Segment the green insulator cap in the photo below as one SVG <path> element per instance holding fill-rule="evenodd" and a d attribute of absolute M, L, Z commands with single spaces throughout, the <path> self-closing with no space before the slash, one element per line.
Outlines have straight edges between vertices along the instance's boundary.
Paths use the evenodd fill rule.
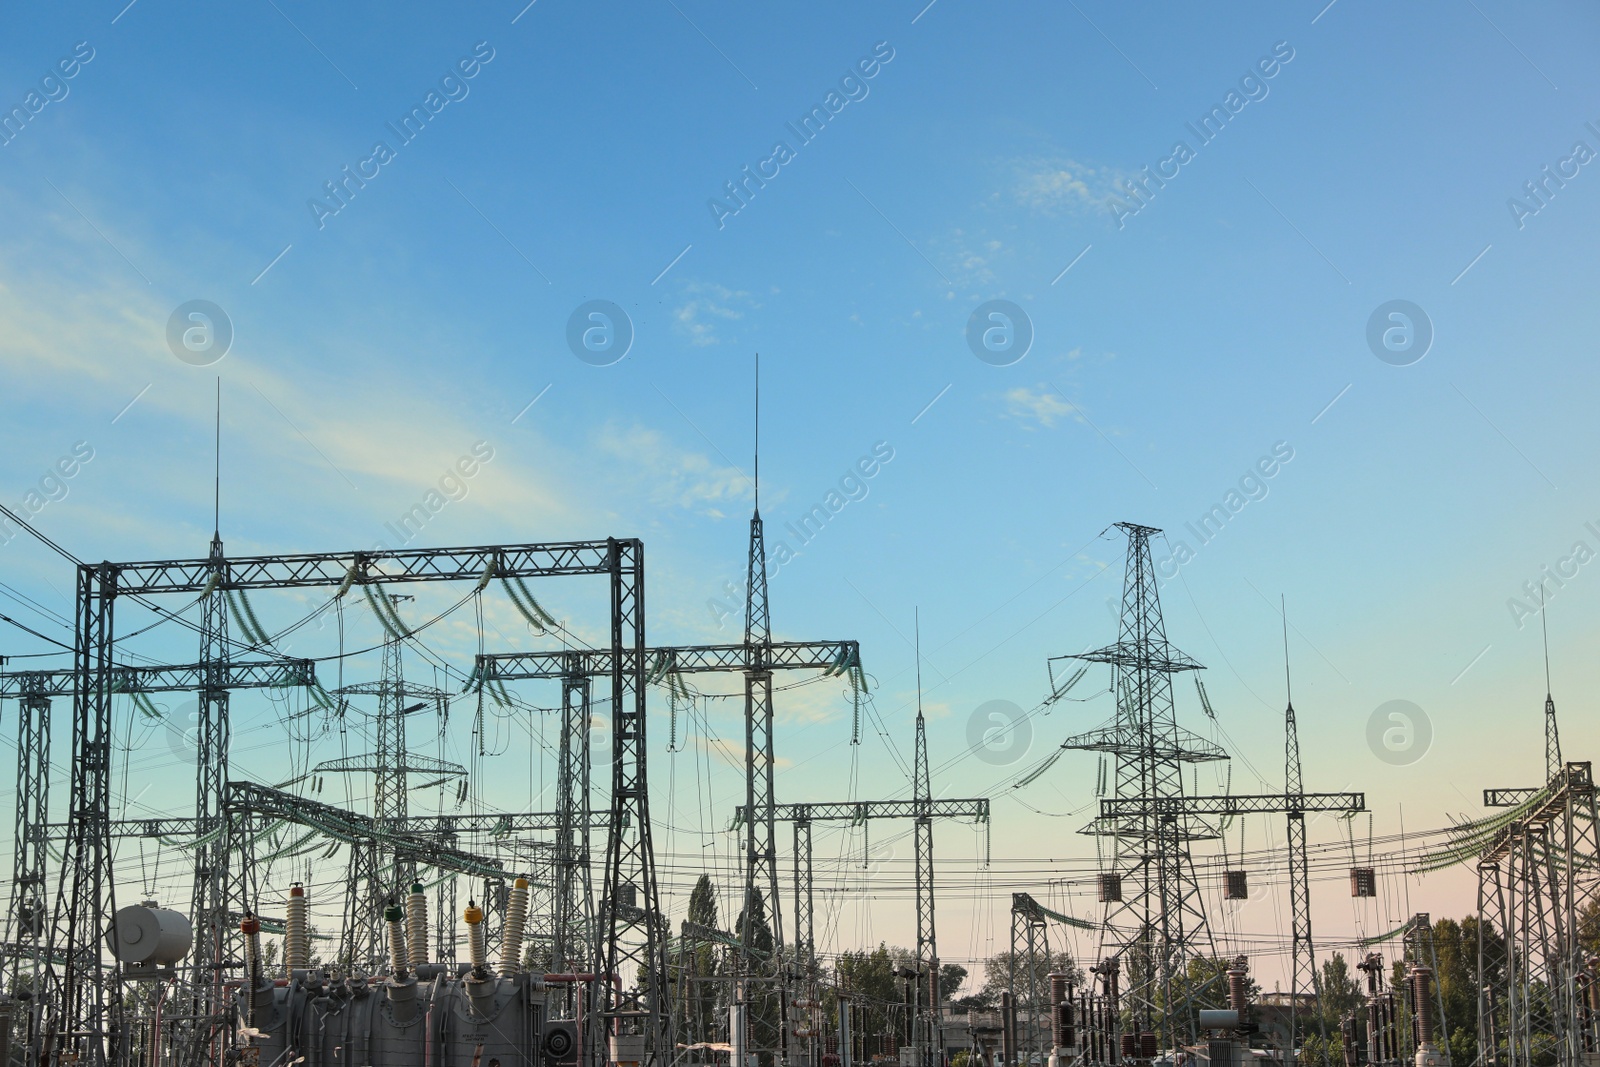
<path fill-rule="evenodd" d="M 424 886 L 419 882 L 415 882 L 411 887 L 411 892 L 414 894 L 420 894 L 424 892 Z"/>
<path fill-rule="evenodd" d="M 402 908 L 397 905 L 392 904 L 387 906 L 384 912 L 384 917 L 387 922 L 397 922 L 402 920 L 405 914 Z"/>

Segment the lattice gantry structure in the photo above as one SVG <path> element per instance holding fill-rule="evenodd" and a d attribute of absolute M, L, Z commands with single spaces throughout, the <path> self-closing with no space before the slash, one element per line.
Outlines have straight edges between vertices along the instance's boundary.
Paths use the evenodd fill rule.
<path fill-rule="evenodd" d="M 556 840 L 557 908 L 553 936 L 558 961 L 574 940 L 584 909 L 588 838 L 581 826 L 588 795 L 587 767 L 569 755 L 579 750 L 576 739 L 585 736 L 590 715 L 590 679 L 609 676 L 620 662 L 652 684 L 682 676 L 704 674 L 743 674 L 748 682 L 752 673 L 771 677 L 774 672 L 806 671 L 847 678 L 862 687 L 859 645 L 856 641 L 768 642 L 760 645 L 738 644 L 669 646 L 617 653 L 602 648 L 478 655 L 470 685 L 492 690 L 508 682 L 536 679 L 561 680 L 563 696 L 563 746 L 557 785 L 557 813 L 567 812 Z M 748 977 L 780 988 L 786 976 L 781 951 L 758 957 L 749 950 L 749 930 L 739 930 L 732 939 L 741 967 Z M 777 1052 L 786 1048 L 786 1025 L 783 1032 L 758 1036 L 755 1046 Z M 778 901 L 774 895 L 769 916 L 774 928 L 776 950 L 783 946 L 778 934 Z M 758 823 L 774 822 L 771 806 L 758 810 Z M 797 943 L 808 944 L 809 928 L 806 924 Z M 747 796 L 753 781 L 747 772 Z M 759 784 L 763 795 L 770 786 Z M 770 716 L 770 703 L 762 716 Z"/>
<path fill-rule="evenodd" d="M 65 840 L 68 825 L 50 822 L 50 760 L 52 699 L 79 696 L 77 669 L 11 672 L 0 676 L 0 699 L 17 699 L 19 707 L 17 794 L 12 909 L 6 974 L 7 988 L 40 990 L 49 924 L 48 855 L 53 843 Z M 115 665 L 104 677 L 110 693 L 147 701 L 149 694 L 250 689 L 282 689 L 310 687 L 317 683 L 313 661 L 287 658 L 276 660 L 223 660 L 171 666 Z M 204 833 L 220 838 L 221 798 L 216 798 L 215 816 L 207 792 L 209 776 L 199 778 L 206 815 L 178 821 L 183 836 L 199 841 Z M 160 836 L 163 820 L 107 820 L 109 836 Z M 28 1041 L 31 1052 L 38 1052 L 47 997 L 34 996 L 29 1003 Z M 195 879 L 208 885 L 216 870 L 209 861 L 196 863 Z"/>
<path fill-rule="evenodd" d="M 1561 1067 L 1576 1067 L 1600 1051 L 1595 1006 L 1596 973 L 1583 954 L 1580 919 L 1597 894 L 1595 872 L 1600 869 L 1600 828 L 1591 763 L 1567 761 L 1542 788 L 1484 790 L 1485 806 L 1507 809 L 1501 828 L 1477 859 L 1479 923 L 1479 1040 L 1486 1059 L 1500 1067 L 1528 1067 L 1553 1061 Z"/>
<path fill-rule="evenodd" d="M 218 546 L 204 559 L 80 565 L 77 575 L 72 745 L 72 805 L 61 849 L 60 880 L 41 964 L 40 991 L 57 1009 L 48 1037 L 56 1050 L 98 1067 L 119 1063 L 123 988 L 107 960 L 104 935 L 116 910 L 111 821 L 112 698 L 119 665 L 113 662 L 116 605 L 129 597 L 144 605 L 163 594 L 201 594 L 203 599 L 231 591 L 325 587 L 343 592 L 361 584 L 370 591 L 417 582 L 481 582 L 495 576 L 517 579 L 589 575 L 608 580 L 613 736 L 604 882 L 591 971 L 638 983 L 635 995 L 610 982 L 596 983 L 597 1014 L 628 1037 L 631 1056 L 650 1063 L 669 1049 L 664 981 L 664 924 L 660 908 L 645 782 L 644 573 L 642 544 L 635 540 L 604 540 L 467 548 L 223 557 Z M 212 650 L 196 689 L 204 694 L 224 691 L 221 625 L 214 619 L 201 635 Z M 196 827 L 223 829 L 218 855 L 226 857 L 225 776 L 197 810 Z M 214 941 L 213 968 L 244 955 L 235 931 Z M 202 909 L 199 890 L 195 926 L 203 934 L 202 915 L 226 912 L 227 898 L 207 896 Z M 201 974 L 194 983 L 201 1010 L 215 1014 L 221 1008 Z M 227 749 L 222 719 L 212 717 L 210 751 L 219 758 Z"/>

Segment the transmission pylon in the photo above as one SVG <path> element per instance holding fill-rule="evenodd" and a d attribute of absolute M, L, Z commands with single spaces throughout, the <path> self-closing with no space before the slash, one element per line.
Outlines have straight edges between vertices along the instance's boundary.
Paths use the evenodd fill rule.
<path fill-rule="evenodd" d="M 773 809 L 775 805 L 772 673 L 767 661 L 770 657 L 771 635 L 764 529 L 759 510 L 759 356 L 756 369 L 754 500 L 747 561 L 745 641 L 751 667 L 745 674 L 746 808 L 752 812 L 764 809 L 766 817 L 747 821 L 745 839 L 744 920 L 739 934 L 744 950 L 740 955 L 741 971 L 747 980 L 758 965 L 751 951 L 758 897 L 763 897 L 773 939 L 772 963 L 776 968 L 774 988 L 778 998 L 779 1031 L 774 1042 L 757 1040 L 752 1044 L 773 1048 L 785 1064 L 789 1058 L 789 1041 L 787 979 Z M 759 1012 L 746 1017 L 759 1019 Z"/>
<path fill-rule="evenodd" d="M 1305 819 L 1305 802 L 1296 715 L 1291 694 L 1286 702 L 1285 721 L 1286 754 L 1285 769 L 1287 812 L 1287 839 L 1289 855 L 1292 924 L 1290 1033 L 1287 1061 L 1293 1063 L 1295 1046 L 1294 1029 L 1302 994 L 1308 990 L 1315 994 L 1320 992 L 1312 935 L 1309 895 L 1310 891 Z M 1287 678 L 1287 624 L 1285 616 L 1286 672 Z"/>
<path fill-rule="evenodd" d="M 457 764 L 408 752 L 405 717 L 432 705 L 441 715 L 450 697 L 445 691 L 405 681 L 403 666 L 403 630 L 386 627 L 379 682 L 347 685 L 335 691 L 342 699 L 357 695 L 378 697 L 374 752 L 326 761 L 313 768 L 314 773 L 365 773 L 373 775 L 373 826 L 380 832 L 399 832 L 407 825 L 409 804 L 408 775 L 416 772 L 434 776 L 441 782 L 466 777 L 467 769 Z M 416 861 L 406 856 L 381 854 L 376 840 L 350 843 L 344 931 L 348 940 L 344 949 L 355 969 L 376 970 L 383 958 L 382 911 L 390 898 L 400 899 L 417 877 Z M 413 597 L 388 593 L 392 619 L 399 621 L 393 605 Z M 440 944 L 441 954 L 453 953 L 453 945 Z M 348 714 L 348 705 L 341 702 L 341 714 Z"/>
<path fill-rule="evenodd" d="M 1170 1048 L 1182 1035 L 1169 1029 L 1193 1014 L 1173 1003 L 1174 978 L 1183 974 L 1188 956 L 1203 948 L 1216 956 L 1191 858 L 1192 842 L 1216 838 L 1216 831 L 1184 807 L 1182 769 L 1187 762 L 1228 758 L 1221 749 L 1177 726 L 1171 676 L 1203 667 L 1170 644 L 1165 631 L 1150 544 L 1158 529 L 1131 523 L 1117 523 L 1128 542 L 1118 642 L 1074 658 L 1110 664 L 1115 671 L 1116 716 L 1112 725 L 1068 740 L 1063 747 L 1115 754 L 1114 800 L 1148 800 L 1121 818 L 1098 818 L 1081 831 L 1112 839 L 1111 877 L 1102 879 L 1100 894 L 1105 905 L 1102 939 L 1121 926 L 1135 932 L 1114 950 L 1129 960 L 1129 1005 L 1135 1026 L 1148 1031 L 1161 1021 Z"/>

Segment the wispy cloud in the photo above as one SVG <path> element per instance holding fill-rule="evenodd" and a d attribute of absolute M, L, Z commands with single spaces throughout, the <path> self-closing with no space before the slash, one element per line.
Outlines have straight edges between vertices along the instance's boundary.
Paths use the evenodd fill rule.
<path fill-rule="evenodd" d="M 711 346 L 735 339 L 730 337 L 725 338 L 723 332 L 728 326 L 741 320 L 747 311 L 760 307 L 748 292 L 730 289 L 715 283 L 692 282 L 685 285 L 684 290 L 689 299 L 673 311 L 674 328 L 692 344 L 698 346 Z"/>
<path fill-rule="evenodd" d="M 1038 427 L 1049 428 L 1059 420 L 1069 418 L 1080 422 L 1084 422 L 1075 405 L 1065 400 L 1053 389 L 1048 386 L 1030 387 L 1022 386 L 1011 389 L 1004 394 L 1005 416 L 1023 423 L 1024 428 L 1031 429 Z"/>
<path fill-rule="evenodd" d="M 597 446 L 601 453 L 615 458 L 644 482 L 643 491 L 658 505 L 683 508 L 716 518 L 724 517 L 726 505 L 751 499 L 752 494 L 750 478 L 738 468 L 713 462 L 705 453 L 682 448 L 661 432 L 639 424 L 627 425 L 609 424 L 599 432 Z"/>
<path fill-rule="evenodd" d="M 1116 174 L 1107 169 L 1090 166 L 1069 158 L 1057 157 L 1035 157 L 1014 161 L 1014 194 L 1017 202 L 1031 210 L 1046 214 L 1078 213 L 1101 210 L 1105 199 L 1115 191 Z"/>

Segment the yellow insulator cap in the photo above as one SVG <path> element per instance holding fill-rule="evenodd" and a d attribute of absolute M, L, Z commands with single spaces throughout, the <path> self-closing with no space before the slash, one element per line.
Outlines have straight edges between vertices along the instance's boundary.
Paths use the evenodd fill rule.
<path fill-rule="evenodd" d="M 529 883 L 527 879 L 522 877 L 517 877 L 514 882 L 514 887 L 520 889 L 525 889 L 529 887 Z"/>
<path fill-rule="evenodd" d="M 482 922 L 483 918 L 483 911 L 475 905 L 469 905 L 464 912 L 464 920 L 469 924 L 476 925 Z"/>

